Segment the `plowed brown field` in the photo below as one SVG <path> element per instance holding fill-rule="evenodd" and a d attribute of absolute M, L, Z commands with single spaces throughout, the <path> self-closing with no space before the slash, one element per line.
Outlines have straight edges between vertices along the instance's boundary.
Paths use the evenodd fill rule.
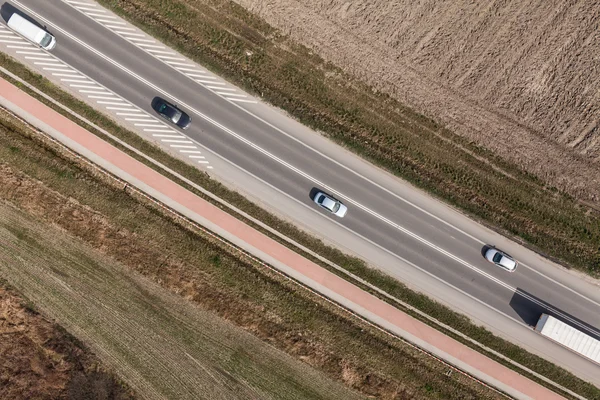
<path fill-rule="evenodd" d="M 599 29 L 600 6 L 592 1 L 537 0 L 476 2 L 468 0 L 439 1 L 379 0 L 360 1 L 334 0 L 234 0 L 239 4 L 259 16 L 297 41 L 316 51 L 319 55 L 381 91 L 442 122 L 457 133 L 515 163 L 558 188 L 584 198 L 600 200 L 600 144 L 598 122 L 600 104 Z"/>

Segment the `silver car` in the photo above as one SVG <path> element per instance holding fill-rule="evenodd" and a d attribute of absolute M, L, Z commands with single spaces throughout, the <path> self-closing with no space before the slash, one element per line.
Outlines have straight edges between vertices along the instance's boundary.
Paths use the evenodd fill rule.
<path fill-rule="evenodd" d="M 315 203 L 330 212 L 339 217 L 344 217 L 347 212 L 347 207 L 343 204 L 337 200 L 322 192 L 318 192 L 313 199 Z"/>
<path fill-rule="evenodd" d="M 518 263 L 509 255 L 493 247 L 488 249 L 485 253 L 485 258 L 490 262 L 510 272 L 512 272 L 516 270 Z"/>

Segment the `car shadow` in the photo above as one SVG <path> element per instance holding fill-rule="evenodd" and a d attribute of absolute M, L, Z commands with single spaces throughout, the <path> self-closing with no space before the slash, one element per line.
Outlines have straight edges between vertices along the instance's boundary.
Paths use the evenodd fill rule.
<path fill-rule="evenodd" d="M 13 14 L 17 14 L 42 29 L 48 31 L 47 27 L 41 24 L 31 17 L 18 9 L 11 4 L 5 2 L 0 8 L 0 16 L 6 23 Z"/>
<path fill-rule="evenodd" d="M 519 288 L 517 288 L 509 303 L 511 307 L 519 316 L 522 322 L 530 326 L 534 327 L 543 313 L 550 315 L 583 332 L 600 341 L 600 331 L 591 325 L 584 322 L 555 307 L 535 296 Z"/>

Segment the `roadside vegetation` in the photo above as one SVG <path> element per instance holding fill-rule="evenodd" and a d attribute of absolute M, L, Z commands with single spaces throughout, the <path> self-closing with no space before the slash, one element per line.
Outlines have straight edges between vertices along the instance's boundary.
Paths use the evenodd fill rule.
<path fill-rule="evenodd" d="M 0 397 L 4 400 L 39 399 L 54 399 L 127 400 L 137 398 L 131 390 L 104 368 L 86 346 L 68 333 L 60 326 L 50 321 L 37 312 L 35 305 L 29 300 L 21 295 L 0 276 L 0 380 Z M 5 242 L 0 239 L 3 248 Z M 0 272 L 3 264 L 0 260 Z"/>
<path fill-rule="evenodd" d="M 145 393 L 158 393 L 171 398 L 191 398 L 184 390 L 213 388 L 223 399 L 228 397 L 217 388 L 247 394 L 250 386 L 258 391 L 252 397 L 262 397 L 261 393 L 275 393 L 277 398 L 334 398 L 345 399 L 366 395 L 393 399 L 502 399 L 502 395 L 459 373 L 447 374 L 449 367 L 417 349 L 367 324 L 260 264 L 255 263 L 233 248 L 171 216 L 101 173 L 85 169 L 86 163 L 68 155 L 62 148 L 26 127 L 19 121 L 2 111 L 0 115 L 0 251 L 0 273 L 31 300 L 32 304 L 58 319 L 102 356 L 111 361 L 129 384 Z M 189 356 L 180 357 L 184 350 L 210 372 L 195 375 L 185 369 L 195 363 Z M 224 325 L 215 314 L 263 340 L 268 346 Z M 290 355 L 321 372 L 308 372 L 305 364 L 288 361 Z M 182 297 L 196 304 L 191 312 Z M 179 366 L 175 373 L 166 373 L 173 363 Z M 167 294 L 149 280 L 172 292 Z M 218 383 L 210 387 L 213 377 Z M 247 342 L 256 348 L 250 351 Z"/>
<path fill-rule="evenodd" d="M 289 113 L 303 123 L 316 129 L 347 148 L 456 207 L 494 229 L 565 265 L 577 268 L 596 277 L 600 277 L 600 213 L 530 175 L 524 173 L 485 150 L 467 142 L 430 119 L 416 113 L 389 97 L 375 92 L 324 61 L 308 49 L 291 42 L 283 35 L 233 2 L 225 0 L 98 0 L 102 4 L 209 69 Z"/>
<path fill-rule="evenodd" d="M 399 299 L 430 315 L 440 321 L 527 367 L 578 393 L 600 397 L 600 391 L 556 366 L 538 357 L 524 351 L 517 346 L 496 337 L 486 330 L 473 324 L 465 317 L 445 307 L 418 293 L 411 291 L 397 281 L 377 271 L 366 267 L 362 261 L 345 255 L 337 250 L 326 246 L 320 241 L 261 209 L 238 194 L 229 190 L 194 167 L 170 156 L 155 146 L 145 141 L 135 134 L 124 129 L 105 116 L 66 93 L 39 75 L 34 73 L 0 52 L 0 64 L 83 116 L 135 147 L 249 214 L 275 228 L 282 233 Z M 50 106 L 104 138 L 103 135 L 52 104 L 42 99 Z M 74 196 L 74 191 L 64 191 L 67 187 L 52 187 L 67 197 Z M 448 332 L 444 332 L 480 351 L 480 348 Z M 62 171 L 66 178 L 77 178 L 79 174 Z M 427 323 L 432 323 L 409 310 L 403 310 Z M 203 196 L 188 185 L 171 176 L 176 181 Z M 139 159 L 153 168 L 157 168 L 145 160 Z M 497 360 L 512 368 L 515 367 L 501 360 Z M 334 273 L 340 273 L 323 264 Z M 134 157 L 140 159 L 137 155 L 130 153 Z M 391 302 L 395 306 L 399 306 L 396 302 Z M 391 300 L 382 297 L 386 302 Z"/>

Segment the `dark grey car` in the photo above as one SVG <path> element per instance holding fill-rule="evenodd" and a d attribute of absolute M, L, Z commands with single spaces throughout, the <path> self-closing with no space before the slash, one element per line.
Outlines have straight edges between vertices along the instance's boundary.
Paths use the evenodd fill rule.
<path fill-rule="evenodd" d="M 152 108 L 159 114 L 164 118 L 168 120 L 183 129 L 187 129 L 191 122 L 191 117 L 187 114 L 179 109 L 174 105 L 159 97 L 155 97 L 152 101 Z"/>

